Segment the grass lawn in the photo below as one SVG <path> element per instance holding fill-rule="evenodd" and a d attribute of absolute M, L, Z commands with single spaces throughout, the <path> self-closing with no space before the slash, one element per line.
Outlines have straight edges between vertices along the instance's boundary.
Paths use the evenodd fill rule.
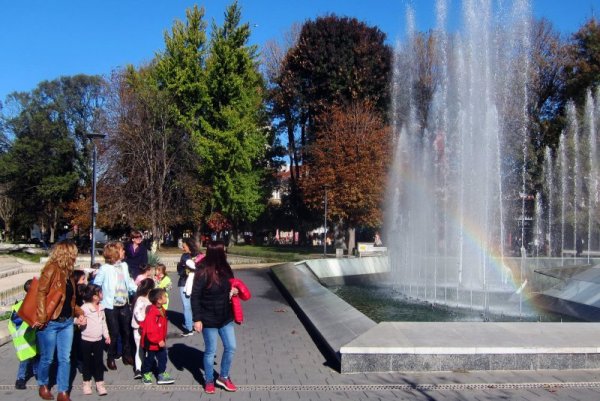
<path fill-rule="evenodd" d="M 315 257 L 321 257 L 323 251 L 322 247 L 283 245 L 275 246 L 241 245 L 229 246 L 228 253 L 234 255 L 258 257 L 275 262 L 279 262 L 298 261 Z M 166 247 L 162 246 L 159 253 L 170 254 L 181 254 L 182 251 L 176 247 Z"/>

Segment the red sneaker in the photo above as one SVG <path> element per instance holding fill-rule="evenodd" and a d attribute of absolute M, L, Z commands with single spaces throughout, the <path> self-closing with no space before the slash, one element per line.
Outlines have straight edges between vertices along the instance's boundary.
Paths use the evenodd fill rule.
<path fill-rule="evenodd" d="M 215 386 L 214 382 L 207 382 L 204 387 L 205 393 L 210 394 L 214 394 L 215 392 Z"/>
<path fill-rule="evenodd" d="M 230 379 L 231 378 L 217 378 L 215 382 L 225 390 L 230 392 L 234 392 L 237 391 L 237 388 Z"/>

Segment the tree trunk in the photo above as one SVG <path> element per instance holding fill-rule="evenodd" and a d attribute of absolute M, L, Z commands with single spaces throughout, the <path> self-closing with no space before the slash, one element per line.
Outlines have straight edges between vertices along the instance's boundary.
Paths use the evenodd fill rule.
<path fill-rule="evenodd" d="M 347 242 L 348 248 L 348 253 L 349 255 L 354 254 L 354 251 L 356 247 L 356 228 L 354 227 L 348 227 L 347 231 L 347 235 L 348 243 Z"/>

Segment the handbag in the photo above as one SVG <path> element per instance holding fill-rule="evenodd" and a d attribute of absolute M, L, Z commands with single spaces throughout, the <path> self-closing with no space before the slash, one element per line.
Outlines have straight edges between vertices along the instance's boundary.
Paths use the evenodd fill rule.
<path fill-rule="evenodd" d="M 38 278 L 34 276 L 29 290 L 26 294 L 22 304 L 17 313 L 29 326 L 33 326 L 37 319 L 37 297 L 39 282 Z M 47 316 L 52 316 L 63 295 L 60 290 L 56 288 L 50 288 L 46 298 L 45 308 Z"/>

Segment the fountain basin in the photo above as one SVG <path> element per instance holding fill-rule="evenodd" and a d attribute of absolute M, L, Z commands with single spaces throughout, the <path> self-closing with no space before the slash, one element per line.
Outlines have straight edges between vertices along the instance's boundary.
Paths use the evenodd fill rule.
<path fill-rule="evenodd" d="M 377 324 L 327 289 L 320 281 L 343 282 L 348 278 L 355 279 L 368 273 L 383 274 L 385 264 L 366 260 L 375 258 L 362 258 L 359 262 L 341 259 L 313 260 L 276 266 L 272 270 L 275 280 L 310 330 L 320 338 L 333 357 L 339 361 L 341 373 L 408 371 L 499 370 L 574 369 L 600 369 L 600 323 L 557 323 L 425 322 L 384 322 Z"/>

